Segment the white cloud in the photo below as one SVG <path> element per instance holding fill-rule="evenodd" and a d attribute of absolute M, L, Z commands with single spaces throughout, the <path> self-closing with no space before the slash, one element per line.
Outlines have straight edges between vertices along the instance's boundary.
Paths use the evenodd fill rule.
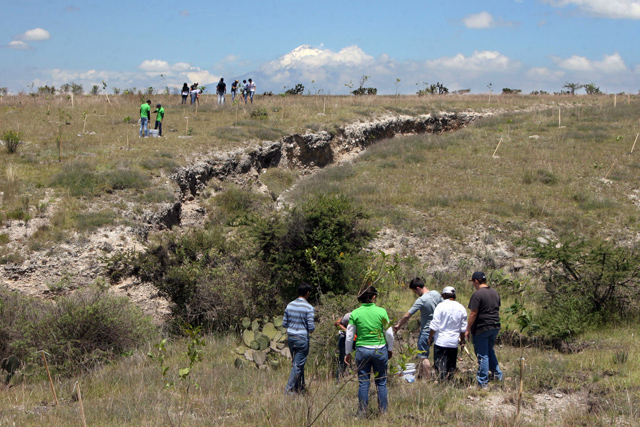
<path fill-rule="evenodd" d="M 531 80 L 538 82 L 555 82 L 559 81 L 563 79 L 566 73 L 563 71 L 556 71 L 543 67 L 536 67 L 529 69 L 526 73 L 526 77 Z"/>
<path fill-rule="evenodd" d="M 196 69 L 182 74 L 186 76 L 188 81 L 197 82 L 201 85 L 207 85 L 219 81 L 219 76 L 212 75 L 209 71 L 205 70 Z M 215 92 L 213 89 L 209 92 Z"/>
<path fill-rule="evenodd" d="M 161 60 L 154 59 L 152 60 L 145 60 L 137 67 L 141 70 L 149 72 L 161 72 L 168 71 L 170 68 L 169 62 Z"/>
<path fill-rule="evenodd" d="M 460 53 L 452 57 L 444 57 L 429 61 L 426 61 L 427 66 L 431 68 L 446 69 L 463 71 L 482 72 L 491 72 L 510 71 L 520 66 L 519 62 L 511 60 L 510 58 L 496 51 L 474 51 L 473 55 L 467 57 Z"/>
<path fill-rule="evenodd" d="M 550 4 L 555 7 L 563 7 L 572 5 L 585 12 L 593 16 L 616 19 L 640 19 L 640 1 L 636 0 L 543 0 L 544 3 Z"/>
<path fill-rule="evenodd" d="M 8 48 L 22 50 L 31 49 L 31 46 L 26 43 L 22 41 L 11 41 L 7 46 Z"/>
<path fill-rule="evenodd" d="M 15 37 L 17 40 L 30 41 L 38 41 L 49 40 L 51 37 L 48 31 L 41 28 L 37 28 L 26 31 L 26 32 Z"/>
<path fill-rule="evenodd" d="M 605 55 L 601 61 L 594 61 L 582 56 L 574 55 L 566 59 L 555 57 L 552 58 L 559 67 L 566 70 L 577 72 L 596 72 L 610 74 L 628 71 L 628 69 L 622 58 L 617 52 L 612 55 Z"/>
<path fill-rule="evenodd" d="M 467 28 L 474 29 L 483 29 L 492 28 L 495 26 L 495 22 L 493 16 L 487 12 L 485 11 L 476 14 L 469 15 L 462 19 L 464 24 Z"/>
<path fill-rule="evenodd" d="M 186 72 L 193 69 L 192 65 L 188 63 L 182 62 L 171 64 L 163 60 L 153 59 L 143 61 L 138 67 L 139 70 L 145 71 L 148 76 L 155 76 L 161 74 L 165 76 L 173 76 L 177 74 Z"/>

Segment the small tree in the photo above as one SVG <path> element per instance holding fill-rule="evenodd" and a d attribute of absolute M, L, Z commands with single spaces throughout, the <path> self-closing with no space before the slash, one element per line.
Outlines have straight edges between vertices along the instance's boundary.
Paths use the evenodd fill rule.
<path fill-rule="evenodd" d="M 575 91 L 580 89 L 581 88 L 585 86 L 579 83 L 572 83 L 568 82 L 562 87 L 568 89 L 571 95 L 575 95 Z"/>
<path fill-rule="evenodd" d="M 76 84 L 75 82 L 71 82 L 70 85 L 72 94 L 75 95 L 82 95 L 83 93 L 83 86 L 80 84 Z"/>
<path fill-rule="evenodd" d="M 98 95 L 99 90 L 99 86 L 97 85 L 93 85 L 91 91 L 90 90 L 91 95 Z"/>
<path fill-rule="evenodd" d="M 287 95 L 302 95 L 304 92 L 305 87 L 301 84 L 296 84 L 296 86 L 285 91 L 284 93 Z"/>
<path fill-rule="evenodd" d="M 0 87 L 0 96 L 7 96 L 8 92 L 8 88 L 6 87 Z"/>
<path fill-rule="evenodd" d="M 602 94 L 602 93 L 599 88 L 599 87 L 596 86 L 595 83 L 584 84 L 583 86 L 585 90 L 588 95 Z"/>

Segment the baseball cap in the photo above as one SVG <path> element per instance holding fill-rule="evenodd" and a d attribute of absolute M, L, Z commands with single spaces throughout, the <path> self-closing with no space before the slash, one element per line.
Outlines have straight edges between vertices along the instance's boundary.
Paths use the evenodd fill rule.
<path fill-rule="evenodd" d="M 470 280 L 471 281 L 477 280 L 481 282 L 484 281 L 486 281 L 486 277 L 484 273 L 479 271 L 475 272 L 474 272 Z"/>
<path fill-rule="evenodd" d="M 456 292 L 455 288 L 451 286 L 448 286 L 443 289 L 442 294 L 455 294 Z"/>

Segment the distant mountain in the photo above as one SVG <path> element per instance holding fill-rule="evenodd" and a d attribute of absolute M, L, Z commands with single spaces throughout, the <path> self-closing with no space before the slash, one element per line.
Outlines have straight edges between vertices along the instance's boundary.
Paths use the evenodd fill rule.
<path fill-rule="evenodd" d="M 256 72 L 272 74 L 281 70 L 290 69 L 308 61 L 310 59 L 322 56 L 325 52 L 309 45 L 302 45 L 277 59 L 272 61 L 257 69 Z"/>
<path fill-rule="evenodd" d="M 301 45 L 288 53 L 240 77 L 240 80 L 251 78 L 256 82 L 258 94 L 268 91 L 279 93 L 298 84 L 303 84 L 307 91 L 333 94 L 348 93 L 345 86 L 350 80 L 356 81 L 373 62 L 373 58 L 365 53 L 358 46 L 348 46 L 337 52 L 326 49 L 315 48 L 309 45 Z"/>

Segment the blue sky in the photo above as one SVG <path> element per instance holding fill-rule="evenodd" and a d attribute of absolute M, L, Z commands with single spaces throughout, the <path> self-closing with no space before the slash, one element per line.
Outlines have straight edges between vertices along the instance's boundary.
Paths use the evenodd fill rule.
<path fill-rule="evenodd" d="M 494 92 L 506 87 L 521 89 L 526 93 L 534 90 L 559 91 L 566 82 L 594 83 L 606 92 L 640 92 L 640 0 L 612 0 L 394 1 L 362 0 L 205 2 L 155 0 L 151 2 L 43 0 L 0 1 L 0 14 L 4 19 L 0 31 L 0 87 L 8 87 L 12 93 L 47 84 L 56 86 L 73 81 L 84 85 L 85 91 L 105 80 L 109 92 L 114 88 L 174 87 L 195 81 L 208 85 L 223 77 L 227 80 L 254 76 L 260 93 L 267 90 L 279 92 L 298 83 L 327 93 L 346 94 L 349 80 L 357 84 L 362 75 L 371 76 L 367 84 L 378 88 L 381 93 L 413 93 L 425 83 L 441 82 L 453 90 L 470 88 L 473 93 L 488 92 L 489 82 Z M 281 69 L 278 59 L 303 44 L 313 48 L 301 56 L 287 58 L 288 69 Z"/>

